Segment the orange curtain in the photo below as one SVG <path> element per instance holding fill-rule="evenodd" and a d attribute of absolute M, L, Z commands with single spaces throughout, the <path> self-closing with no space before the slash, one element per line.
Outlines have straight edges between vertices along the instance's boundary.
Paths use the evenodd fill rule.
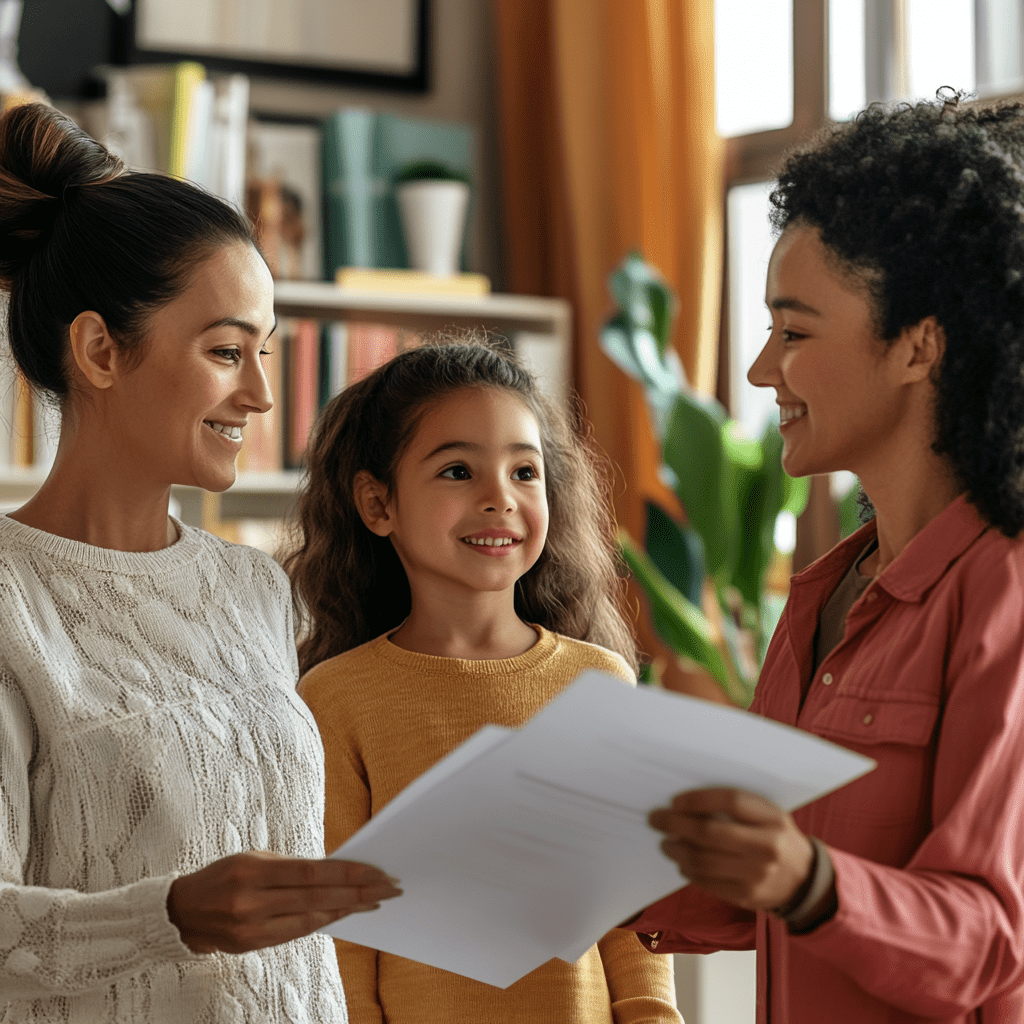
<path fill-rule="evenodd" d="M 510 289 L 519 293 L 561 296 L 572 301 L 575 320 L 574 376 L 595 436 L 617 469 L 615 500 L 618 523 L 637 539 L 643 537 L 643 500 L 653 496 L 672 507 L 672 497 L 658 480 L 659 450 L 652 434 L 640 386 L 621 373 L 598 348 L 599 328 L 612 309 L 605 278 L 629 251 L 636 250 L 665 276 L 679 300 L 673 340 L 693 387 L 712 395 L 715 387 L 722 258 L 722 145 L 714 130 L 713 0 L 493 0 L 496 24 L 504 207 Z M 650 652 L 658 646 L 645 622 L 638 622 L 641 644 Z"/>

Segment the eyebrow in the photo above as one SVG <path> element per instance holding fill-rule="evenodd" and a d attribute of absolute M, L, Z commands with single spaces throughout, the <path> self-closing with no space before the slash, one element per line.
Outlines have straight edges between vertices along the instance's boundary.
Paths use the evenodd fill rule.
<path fill-rule="evenodd" d="M 427 461 L 442 453 L 449 451 L 459 451 L 478 452 L 484 449 L 483 445 L 472 442 L 455 440 L 442 443 L 426 455 L 422 461 Z M 532 453 L 539 456 L 543 453 L 533 444 L 520 442 L 506 446 L 506 450 L 513 453 Z"/>
<path fill-rule="evenodd" d="M 816 316 L 821 316 L 820 311 L 798 299 L 794 297 L 778 297 L 767 304 L 771 310 L 782 310 L 787 309 L 796 312 Z"/>
<path fill-rule="evenodd" d="M 228 316 L 219 319 L 209 324 L 203 329 L 203 333 L 218 328 L 227 326 L 239 328 L 249 335 L 254 337 L 259 336 L 261 332 L 259 327 L 248 321 L 235 317 Z M 268 337 L 276 331 L 278 323 L 275 315 L 274 324 L 268 335 Z"/>

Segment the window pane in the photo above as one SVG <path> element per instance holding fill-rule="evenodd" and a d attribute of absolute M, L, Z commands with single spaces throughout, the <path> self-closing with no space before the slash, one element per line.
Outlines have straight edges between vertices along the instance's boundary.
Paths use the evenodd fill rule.
<path fill-rule="evenodd" d="M 937 89 L 945 85 L 973 92 L 975 88 L 974 0 L 906 0 L 908 51 L 908 78 L 910 98 L 934 98 Z"/>
<path fill-rule="evenodd" d="M 976 0 L 977 66 L 977 84 L 980 95 L 990 95 L 1019 91 L 1024 81 L 1024 0 Z"/>
<path fill-rule="evenodd" d="M 715 0 L 715 55 L 716 121 L 719 134 L 729 137 L 789 126 L 793 119 L 793 23 L 792 0 Z"/>
<path fill-rule="evenodd" d="M 835 120 L 846 120 L 866 106 L 865 17 L 865 0 L 829 0 L 829 115 Z"/>
<path fill-rule="evenodd" d="M 746 373 L 767 339 L 770 316 L 764 301 L 767 265 L 774 243 L 768 216 L 769 207 L 768 196 L 775 181 L 733 187 L 728 194 L 728 254 L 730 403 L 732 416 L 741 423 L 747 436 L 759 438 L 769 417 L 776 414 L 775 393 L 772 388 L 755 388 L 746 381 Z"/>

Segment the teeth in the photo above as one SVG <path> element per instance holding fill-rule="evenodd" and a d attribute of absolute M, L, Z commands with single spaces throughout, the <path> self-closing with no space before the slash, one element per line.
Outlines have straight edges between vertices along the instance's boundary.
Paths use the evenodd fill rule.
<path fill-rule="evenodd" d="M 516 542 L 513 538 L 507 537 L 503 537 L 495 538 L 491 537 L 485 538 L 476 538 L 468 537 L 463 539 L 466 543 L 477 546 L 509 546 Z"/>
<path fill-rule="evenodd" d="M 793 405 L 784 405 L 780 407 L 780 422 L 784 423 L 801 418 L 806 415 L 806 407 Z"/>
<path fill-rule="evenodd" d="M 209 421 L 206 421 L 214 430 L 233 440 L 242 440 L 242 428 L 235 426 L 230 426 Z"/>

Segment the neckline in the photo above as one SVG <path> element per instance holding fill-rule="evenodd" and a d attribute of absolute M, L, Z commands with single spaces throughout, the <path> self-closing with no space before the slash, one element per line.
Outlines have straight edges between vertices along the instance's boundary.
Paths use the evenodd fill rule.
<path fill-rule="evenodd" d="M 409 651 L 390 642 L 389 637 L 392 630 L 370 642 L 375 653 L 396 665 L 441 674 L 460 673 L 474 675 L 501 675 L 529 670 L 535 668 L 550 658 L 558 648 L 558 636 L 538 625 L 530 624 L 539 636 L 535 644 L 523 653 L 510 658 L 477 660 L 446 657 Z"/>
<path fill-rule="evenodd" d="M 105 548 L 59 536 L 27 525 L 3 513 L 0 517 L 0 541 L 9 540 L 22 547 L 60 561 L 91 569 L 127 575 L 150 575 L 156 572 L 168 570 L 193 561 L 199 553 L 203 531 L 188 526 L 173 517 L 169 517 L 178 532 L 178 539 L 167 547 L 151 552 L 130 552 Z"/>

